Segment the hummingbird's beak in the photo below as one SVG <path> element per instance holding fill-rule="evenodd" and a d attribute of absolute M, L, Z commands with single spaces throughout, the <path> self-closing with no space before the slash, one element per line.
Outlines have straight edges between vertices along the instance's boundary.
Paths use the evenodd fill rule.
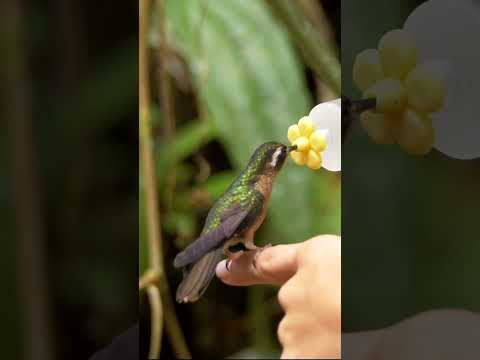
<path fill-rule="evenodd" d="M 288 145 L 287 150 L 289 153 L 293 151 L 297 150 L 297 145 L 292 145 L 294 146 L 289 146 Z"/>

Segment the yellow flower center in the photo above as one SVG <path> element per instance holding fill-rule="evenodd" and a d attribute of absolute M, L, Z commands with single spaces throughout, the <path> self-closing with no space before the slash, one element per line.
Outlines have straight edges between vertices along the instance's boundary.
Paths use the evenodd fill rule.
<path fill-rule="evenodd" d="M 291 157 L 297 165 L 306 165 L 311 169 L 316 170 L 320 168 L 322 164 L 322 158 L 321 153 L 326 149 L 328 132 L 327 130 L 316 130 L 313 122 L 309 117 L 305 116 L 300 119 L 297 124 L 292 125 L 288 128 L 287 137 L 290 143 L 297 146 L 297 150 L 290 153 Z"/>

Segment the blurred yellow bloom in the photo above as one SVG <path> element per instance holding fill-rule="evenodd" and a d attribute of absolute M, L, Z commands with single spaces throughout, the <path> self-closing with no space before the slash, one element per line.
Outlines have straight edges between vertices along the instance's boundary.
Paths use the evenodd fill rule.
<path fill-rule="evenodd" d="M 429 67 L 424 65 L 419 65 L 411 72 L 410 72 L 405 82 L 408 99 L 408 105 L 422 113 L 428 113 L 440 111 L 444 102 L 445 92 L 443 80 L 441 75 L 438 70 L 433 67 Z"/>
<path fill-rule="evenodd" d="M 414 39 L 406 30 L 397 29 L 386 33 L 379 41 L 378 49 L 367 49 L 358 54 L 355 60 L 353 68 L 353 78 L 356 85 L 363 93 L 363 98 L 376 98 L 376 109 L 364 112 L 361 116 L 361 122 L 367 133 L 376 144 L 389 144 L 398 143 L 403 150 L 410 154 L 417 155 L 424 155 L 431 150 L 434 140 L 434 134 L 430 114 L 439 111 L 443 108 L 445 100 L 445 87 L 442 73 L 433 61 L 417 64 L 417 49 Z"/>
<path fill-rule="evenodd" d="M 356 85 L 363 91 L 367 90 L 371 86 L 377 82 L 385 77 L 380 61 L 379 54 L 377 49 L 367 49 L 358 54 L 355 61 L 353 68 L 353 78 Z"/>
<path fill-rule="evenodd" d="M 364 98 L 376 98 L 376 110 L 380 112 L 389 113 L 400 113 L 404 111 L 407 103 L 407 97 L 402 82 L 396 79 L 390 78 L 386 78 L 379 81 L 365 91 Z"/>
<path fill-rule="evenodd" d="M 398 143 L 403 150 L 412 155 L 422 155 L 428 153 L 432 148 L 434 136 L 434 132 L 431 121 L 428 115 L 418 113 L 411 110 L 405 112 L 402 120 L 399 125 L 397 139 Z"/>
<path fill-rule="evenodd" d="M 378 144 L 393 144 L 395 141 L 395 137 L 394 128 L 392 125 L 392 119 L 386 115 L 378 112 L 369 110 L 362 113 L 361 116 L 361 121 L 363 126 L 372 140 L 374 142 Z"/>
<path fill-rule="evenodd" d="M 417 49 L 413 38 L 407 31 L 400 29 L 396 29 L 386 33 L 379 41 L 378 49 L 383 70 L 386 76 L 403 80 L 416 64 L 417 60 Z"/>

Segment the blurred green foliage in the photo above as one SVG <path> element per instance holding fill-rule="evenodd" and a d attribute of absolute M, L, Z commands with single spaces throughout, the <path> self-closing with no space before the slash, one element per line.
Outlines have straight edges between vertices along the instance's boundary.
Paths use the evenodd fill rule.
<path fill-rule="evenodd" d="M 2 296 L 0 303 L 2 324 L 0 331 L 2 359 L 39 358 L 85 359 L 109 343 L 111 339 L 133 325 L 137 318 L 137 255 L 137 125 L 138 64 L 137 39 L 136 4 L 128 3 L 115 9 L 115 17 L 110 8 L 76 0 L 46 2 L 13 0 L 2 1 L 0 15 L 0 46 L 6 62 L 1 67 L 2 109 L 0 140 L 0 235 L 2 246 L 0 253 Z"/>
<path fill-rule="evenodd" d="M 372 143 L 358 124 L 353 127 L 349 142 L 343 149 L 342 199 L 344 203 L 342 225 L 342 326 L 347 331 L 372 329 L 390 325 L 418 312 L 439 307 L 459 307 L 474 311 L 480 311 L 480 291 L 474 278 L 480 271 L 478 229 L 480 167 L 478 160 L 462 161 L 450 158 L 434 150 L 425 157 L 418 158 L 407 155 L 394 146 L 379 146 Z M 362 2 L 347 1 L 342 4 L 342 62 L 343 68 L 342 89 L 349 98 L 357 98 L 361 95 L 353 85 L 351 68 L 356 54 L 363 49 L 375 47 L 383 34 L 392 29 L 402 27 L 406 17 L 423 1 L 389 1 L 373 0 L 367 8 Z"/>
<path fill-rule="evenodd" d="M 219 134 L 219 138 L 237 170 L 244 166 L 255 148 L 260 144 L 269 140 L 286 141 L 286 129 L 313 107 L 302 73 L 302 68 L 284 29 L 274 20 L 263 2 L 257 1 L 231 1 L 210 5 L 208 1 L 169 1 L 167 11 L 173 43 L 186 58 L 195 80 L 196 87 Z M 277 230 L 276 239 L 280 242 L 295 242 L 317 233 L 324 228 L 318 214 L 323 205 L 312 190 L 314 182 L 326 182 L 326 177 L 291 164 L 276 184 L 271 203 L 272 222 Z"/>
<path fill-rule="evenodd" d="M 257 0 L 209 1 L 171 1 L 166 2 L 167 33 L 170 48 L 169 69 L 175 94 L 177 134 L 171 143 L 160 137 L 156 143 L 157 167 L 162 224 L 167 257 L 166 265 L 173 290 L 178 285 L 181 275 L 172 268 L 173 256 L 197 236 L 210 206 L 222 193 L 246 163 L 256 147 L 266 141 L 286 142 L 287 127 L 309 112 L 315 104 L 313 100 L 319 90 L 306 84 L 308 78 L 312 83 L 312 76 L 298 50 L 293 46 L 287 30 L 274 16 L 265 2 Z M 202 300 L 195 304 L 176 307 L 193 354 L 208 356 L 227 356 L 247 346 L 255 346 L 257 351 L 278 351 L 275 333 L 281 311 L 275 299 L 275 291 L 267 287 L 231 288 L 214 281 Z M 338 175 L 330 174 L 323 170 L 315 172 L 289 162 L 275 184 L 268 218 L 256 237 L 256 243 L 298 243 L 320 233 L 340 233 L 340 183 Z M 161 40 L 154 20 L 150 35 L 152 63 Z M 140 271 L 145 270 L 147 255 L 145 232 L 141 225 Z M 168 177 L 176 173 L 176 184 L 172 205 L 168 205 Z M 187 77 L 192 87 L 185 92 L 178 80 Z M 166 124 L 159 123 L 160 133 Z M 168 356 L 168 347 L 161 353 Z M 141 224 L 145 221 L 141 210 Z"/>

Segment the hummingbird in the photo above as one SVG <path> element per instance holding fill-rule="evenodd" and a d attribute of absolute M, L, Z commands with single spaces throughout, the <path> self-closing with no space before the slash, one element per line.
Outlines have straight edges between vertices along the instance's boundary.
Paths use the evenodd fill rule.
<path fill-rule="evenodd" d="M 296 146 L 287 146 L 277 142 L 266 142 L 257 148 L 244 169 L 214 204 L 207 215 L 201 234 L 197 239 L 182 251 L 175 256 L 174 263 L 174 268 L 183 268 L 183 279 L 176 292 L 176 300 L 180 303 L 196 302 L 205 291 L 213 278 L 217 264 L 225 255 L 230 259 L 236 259 L 244 250 L 251 251 L 259 249 L 254 243 L 254 234 L 264 221 L 267 211 L 274 180 L 282 168 L 289 152 L 296 150 Z"/>

